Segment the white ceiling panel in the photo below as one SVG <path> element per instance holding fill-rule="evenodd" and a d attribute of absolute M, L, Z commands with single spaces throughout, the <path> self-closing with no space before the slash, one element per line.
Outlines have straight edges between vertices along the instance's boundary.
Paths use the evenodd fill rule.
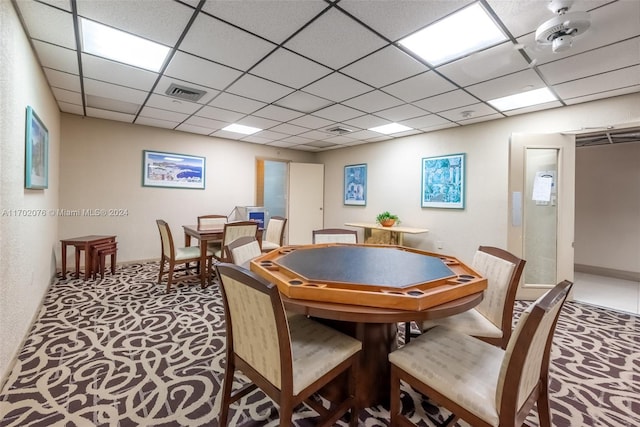
<path fill-rule="evenodd" d="M 284 45 L 286 47 L 307 57 L 325 64 L 334 69 L 340 68 L 380 48 L 386 44 L 385 40 L 379 37 L 346 15 L 332 8 L 311 23 L 301 32 L 297 34 Z"/>
<path fill-rule="evenodd" d="M 621 95 L 640 92 L 640 0 L 574 0 L 570 11 L 587 11 L 592 22 L 587 32 L 574 38 L 572 48 L 554 54 L 550 46 L 536 44 L 534 37 L 537 26 L 554 16 L 544 0 L 478 0 L 511 38 L 506 42 L 432 69 L 410 54 L 397 43 L 402 38 L 475 2 L 471 0 L 396 0 L 392 1 L 334 0 L 283 1 L 279 0 L 77 0 L 77 13 L 69 0 L 16 0 L 10 6 L 16 8 L 61 112 L 131 122 L 140 114 L 136 123 L 204 135 L 315 152 L 392 139 L 399 136 L 438 130 Z M 169 46 L 171 60 L 158 74 L 77 52 L 75 24 L 81 16 Z M 502 113 L 490 106 L 489 100 L 547 86 L 559 100 Z M 370 133 L 367 129 L 393 122 L 401 123 L 415 130 L 388 136 Z M 233 122 L 263 128 L 259 135 L 248 136 L 220 130 Z M 354 130 L 342 137 L 325 131 L 338 125 Z M 180 86 L 181 99 L 166 94 L 172 84 Z M 186 99 L 200 91 L 206 92 L 199 100 Z M 452 35 L 442 34 L 443 44 Z"/>
<path fill-rule="evenodd" d="M 180 50 L 244 71 L 248 69 L 274 49 L 275 45 L 262 39 L 204 14 L 199 14 L 187 35 L 180 46 Z"/>
<path fill-rule="evenodd" d="M 300 56 L 285 49 L 280 48 L 270 55 L 251 70 L 252 74 L 298 89 L 331 73 L 332 70 Z"/>

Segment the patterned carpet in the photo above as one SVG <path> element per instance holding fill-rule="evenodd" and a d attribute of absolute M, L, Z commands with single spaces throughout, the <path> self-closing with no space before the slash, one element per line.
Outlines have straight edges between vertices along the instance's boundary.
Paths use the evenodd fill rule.
<path fill-rule="evenodd" d="M 103 280 L 89 281 L 70 279 L 55 282 L 47 294 L 38 318 L 0 395 L 0 426 L 216 426 L 220 403 L 219 391 L 224 365 L 224 314 L 217 285 L 202 290 L 196 281 L 183 283 L 170 294 L 164 294 L 165 286 L 156 285 L 157 263 L 122 266 L 114 277 L 109 274 Z M 568 302 L 562 312 L 554 340 L 551 373 L 551 405 L 554 426 L 640 426 L 640 317 L 578 303 Z M 277 426 L 277 413 L 271 401 L 258 391 L 245 398 L 231 415 L 230 425 Z M 412 419 L 421 426 L 431 426 L 425 414 L 441 418 L 447 415 L 412 391 L 404 390 L 403 410 L 412 414 Z M 388 424 L 388 411 L 380 406 L 368 409 L 361 414 L 360 424 L 364 426 L 384 426 Z M 301 406 L 295 414 L 295 426 L 314 426 L 315 412 Z M 526 421 L 529 426 L 537 426 L 537 416 L 533 412 Z M 526 303 L 518 303 L 518 313 Z"/>

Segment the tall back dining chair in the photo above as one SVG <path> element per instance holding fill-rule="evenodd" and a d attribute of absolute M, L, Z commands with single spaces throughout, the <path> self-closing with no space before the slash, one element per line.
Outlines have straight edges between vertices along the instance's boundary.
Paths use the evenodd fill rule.
<path fill-rule="evenodd" d="M 189 268 L 188 265 L 191 262 L 200 262 L 200 248 L 195 246 L 193 247 L 175 247 L 170 228 L 164 220 L 158 219 L 156 222 L 159 230 L 161 241 L 161 253 L 158 283 L 161 284 L 163 275 L 167 273 L 167 292 L 169 292 L 173 283 L 184 280 L 196 277 L 192 275 L 186 274 L 178 277 L 174 277 L 174 273 L 180 271 L 184 271 L 188 273 Z M 207 269 L 210 284 L 212 269 L 211 257 L 213 256 L 213 252 L 207 250 L 207 265 L 198 267 Z M 184 268 L 180 270 L 175 269 L 176 264 L 185 264 Z M 165 263 L 168 265 L 167 272 L 164 271 Z"/>
<path fill-rule="evenodd" d="M 284 235 L 287 219 L 281 216 L 272 216 L 269 221 L 262 242 L 262 252 L 268 252 L 280 248 L 283 244 Z"/>
<path fill-rule="evenodd" d="M 357 243 L 357 232 L 353 230 L 334 228 L 325 228 L 325 229 L 312 230 L 312 240 L 314 244 L 321 243 Z"/>
<path fill-rule="evenodd" d="M 227 246 L 232 242 L 241 237 L 250 236 L 257 238 L 258 224 L 256 221 L 237 221 L 235 222 L 230 222 L 225 224 L 220 248 L 214 251 L 214 258 L 221 262 L 231 262 L 231 258 L 227 252 Z"/>
<path fill-rule="evenodd" d="M 343 415 L 351 409 L 351 426 L 357 426 L 359 410 L 355 396 L 355 383 L 361 347 L 361 342 L 303 315 L 287 316 L 277 286 L 266 281 L 253 273 L 233 264 L 221 263 L 216 268 L 220 281 L 225 313 L 226 331 L 226 365 L 222 390 L 222 401 L 219 424 L 226 427 L 230 405 L 258 387 L 279 405 L 280 426 L 291 426 L 293 410 L 303 401 L 322 416 L 319 425 L 331 426 Z M 345 400 L 327 410 L 318 401 L 309 399 L 315 392 L 341 374 L 346 372 L 349 379 L 349 393 Z M 232 393 L 233 380 L 236 369 L 245 374 L 252 382 Z"/>
<path fill-rule="evenodd" d="M 209 214 L 211 215 L 203 215 L 197 217 L 198 224 L 197 225 L 199 230 L 214 229 L 218 229 L 223 228 L 228 221 L 227 215 Z M 207 240 L 208 249 L 215 251 L 221 248 L 222 239 L 215 240 Z"/>
<path fill-rule="evenodd" d="M 471 264 L 472 268 L 487 279 L 487 285 L 482 302 L 472 309 L 462 313 L 440 319 L 422 322 L 422 331 L 437 325 L 443 325 L 476 337 L 504 349 L 507 345 L 512 331 L 513 313 L 516 293 L 526 261 L 501 248 L 485 246 L 480 246 L 476 252 Z"/>
<path fill-rule="evenodd" d="M 237 239 L 230 243 L 227 247 L 227 252 L 229 255 L 233 264 L 241 266 L 249 270 L 249 261 L 261 255 L 262 253 L 259 243 L 254 236 L 245 236 Z"/>
<path fill-rule="evenodd" d="M 389 355 L 391 366 L 391 426 L 412 425 L 405 416 L 401 414 L 400 385 L 402 381 L 452 412 L 452 417 L 442 425 L 452 425 L 459 417 L 474 426 L 493 427 L 499 426 L 510 427 L 522 425 L 533 406 L 537 406 L 540 427 L 551 427 L 551 417 L 548 397 L 550 353 L 554 331 L 562 307 L 572 286 L 570 281 L 562 281 L 522 312 L 506 350 L 444 326 L 436 326 Z"/>

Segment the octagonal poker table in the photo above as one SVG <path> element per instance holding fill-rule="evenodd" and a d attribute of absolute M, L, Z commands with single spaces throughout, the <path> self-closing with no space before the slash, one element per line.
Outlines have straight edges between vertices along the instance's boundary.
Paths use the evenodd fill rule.
<path fill-rule="evenodd" d="M 387 355 L 397 348 L 397 323 L 441 318 L 465 311 L 480 303 L 487 280 L 455 257 L 432 253 L 402 246 L 330 243 L 298 246 L 286 246 L 258 257 L 250 263 L 250 270 L 278 286 L 287 310 L 312 317 L 361 340 L 363 348 L 357 385 L 357 391 L 362 407 L 388 403 L 390 368 Z M 346 392 L 344 384 L 335 383 L 325 388 L 325 395 L 331 399 Z"/>

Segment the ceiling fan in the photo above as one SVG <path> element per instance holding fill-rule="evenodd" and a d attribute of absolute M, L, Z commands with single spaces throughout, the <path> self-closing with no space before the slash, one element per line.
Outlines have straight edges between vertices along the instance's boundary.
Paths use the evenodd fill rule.
<path fill-rule="evenodd" d="M 548 5 L 547 8 L 558 15 L 541 24 L 536 31 L 535 38 L 536 42 L 543 45 L 551 45 L 553 52 L 562 52 L 568 50 L 572 45 L 574 37 L 583 34 L 590 26 L 590 17 L 588 13 L 584 12 L 568 12 L 573 3 L 573 0 L 551 0 Z"/>

